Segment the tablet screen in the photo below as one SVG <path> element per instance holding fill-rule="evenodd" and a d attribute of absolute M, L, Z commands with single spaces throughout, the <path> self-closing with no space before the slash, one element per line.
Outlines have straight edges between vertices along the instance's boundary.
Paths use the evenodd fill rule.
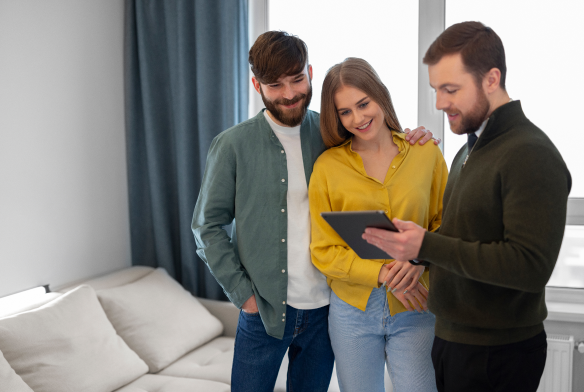
<path fill-rule="evenodd" d="M 370 211 L 358 211 L 324 212 L 320 214 L 330 226 L 337 232 L 350 248 L 354 250 L 359 257 L 363 259 L 392 259 L 392 257 L 382 250 L 364 240 L 362 236 L 366 228 L 371 227 L 394 231 L 398 231 L 391 221 L 383 211 L 376 210 Z"/>

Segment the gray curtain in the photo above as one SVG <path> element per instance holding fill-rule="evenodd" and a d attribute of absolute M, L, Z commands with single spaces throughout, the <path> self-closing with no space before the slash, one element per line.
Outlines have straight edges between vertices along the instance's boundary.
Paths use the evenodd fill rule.
<path fill-rule="evenodd" d="M 248 78 L 247 0 L 126 0 L 125 68 L 126 72 L 126 115 L 132 264 L 163 267 L 188 290 L 198 296 L 217 299 L 226 299 L 220 287 L 196 254 L 196 246 L 190 227 L 193 210 L 198 196 L 208 149 L 213 138 L 222 131 L 246 119 L 248 100 L 247 90 Z"/>

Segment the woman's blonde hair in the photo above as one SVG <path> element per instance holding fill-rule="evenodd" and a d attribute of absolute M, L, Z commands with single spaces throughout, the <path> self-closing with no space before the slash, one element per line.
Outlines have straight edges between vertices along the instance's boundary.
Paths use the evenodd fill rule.
<path fill-rule="evenodd" d="M 342 86 L 351 86 L 362 91 L 380 106 L 383 112 L 387 126 L 391 130 L 402 132 L 401 126 L 396 115 L 388 89 L 380 79 L 378 75 L 368 62 L 359 58 L 347 58 L 342 62 L 333 66 L 328 70 L 323 84 L 321 98 L 320 123 L 321 134 L 324 142 L 328 148 L 340 145 L 353 135 L 341 123 L 334 101 L 335 94 Z"/>

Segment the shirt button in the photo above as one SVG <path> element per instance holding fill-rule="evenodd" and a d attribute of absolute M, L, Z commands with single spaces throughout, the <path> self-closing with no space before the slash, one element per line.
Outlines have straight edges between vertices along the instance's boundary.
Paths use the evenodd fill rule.
<path fill-rule="evenodd" d="M 281 212 L 285 212 L 285 209 L 281 209 Z"/>
<path fill-rule="evenodd" d="M 388 210 L 385 210 L 385 213 L 388 213 Z"/>
<path fill-rule="evenodd" d="M 283 182 L 285 182 L 285 179 L 280 180 Z"/>
<path fill-rule="evenodd" d="M 281 150 L 281 153 L 284 154 L 286 152 L 283 150 Z"/>
<path fill-rule="evenodd" d="M 286 304 L 285 300 L 284 302 L 283 300 L 283 304 Z"/>
<path fill-rule="evenodd" d="M 397 167 L 395 165 L 391 167 L 394 169 Z"/>
<path fill-rule="evenodd" d="M 284 243 L 285 241 L 285 239 L 280 240 Z"/>
<path fill-rule="evenodd" d="M 285 319 L 282 319 L 283 322 L 285 322 Z"/>
<path fill-rule="evenodd" d="M 285 313 L 283 313 L 283 317 L 285 317 Z"/>
<path fill-rule="evenodd" d="M 285 270 L 283 268 L 282 273 L 285 273 Z"/>

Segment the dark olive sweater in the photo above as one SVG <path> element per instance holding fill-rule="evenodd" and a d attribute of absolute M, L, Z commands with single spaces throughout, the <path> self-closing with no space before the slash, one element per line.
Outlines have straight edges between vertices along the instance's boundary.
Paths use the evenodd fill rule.
<path fill-rule="evenodd" d="M 543 330 L 543 321 L 546 317 L 545 288 L 556 262 L 565 229 L 567 200 L 571 185 L 570 174 L 560 154 L 546 135 L 525 117 L 519 101 L 512 101 L 493 111 L 464 168 L 463 164 L 469 149 L 465 146 L 455 156 L 444 195 L 442 224 L 438 233 L 426 232 L 418 258 L 430 261 L 430 285 L 429 308 L 436 316 L 435 335 L 447 341 L 479 345 L 499 345 L 521 341 L 534 336 Z"/>

